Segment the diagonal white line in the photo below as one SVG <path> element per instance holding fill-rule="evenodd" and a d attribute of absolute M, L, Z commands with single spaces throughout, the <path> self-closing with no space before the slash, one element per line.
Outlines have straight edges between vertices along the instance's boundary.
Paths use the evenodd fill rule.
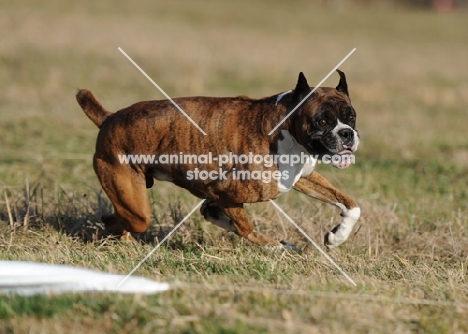
<path fill-rule="evenodd" d="M 344 275 L 352 285 L 356 287 L 357 285 L 352 279 L 349 275 L 348 275 L 334 262 L 332 258 L 319 247 L 313 240 L 313 239 L 308 236 L 305 231 L 301 229 L 301 227 L 296 224 L 273 200 L 268 200 L 291 222 L 314 246 L 315 247 L 336 267 L 340 273 Z"/>
<path fill-rule="evenodd" d="M 167 240 L 194 212 L 194 211 L 206 200 L 204 199 L 196 205 L 182 220 L 182 221 L 175 226 L 149 253 L 142 259 L 122 281 L 118 284 L 118 287 L 124 283 L 145 261 Z"/>
<path fill-rule="evenodd" d="M 164 92 L 162 88 L 151 79 L 133 60 L 119 47 L 118 46 L 118 50 L 136 67 L 153 85 L 174 105 L 191 123 L 198 128 L 198 130 L 204 134 L 205 135 L 207 135 L 199 125 L 195 123 L 191 117 L 178 105 Z"/>
<path fill-rule="evenodd" d="M 312 91 L 302 100 L 301 100 L 291 112 L 287 114 L 287 116 L 280 121 L 275 128 L 268 133 L 268 135 L 270 135 L 279 127 L 308 99 L 329 77 L 330 76 L 349 58 L 356 49 L 355 47 L 351 52 L 349 52 L 347 56 L 346 56 L 334 67 L 322 81 L 316 85 Z"/>

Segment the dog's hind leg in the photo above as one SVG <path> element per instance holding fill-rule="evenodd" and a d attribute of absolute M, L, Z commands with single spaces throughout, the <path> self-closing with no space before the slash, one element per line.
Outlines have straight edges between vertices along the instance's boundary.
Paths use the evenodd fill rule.
<path fill-rule="evenodd" d="M 140 233 L 146 231 L 150 222 L 150 208 L 146 186 L 147 184 L 145 175 L 136 171 L 129 165 L 124 164 L 112 165 L 102 159 L 94 158 L 94 167 L 103 188 L 113 205 L 115 210 L 114 214 L 102 217 L 102 219 L 107 229 L 111 234 L 122 237 L 122 239 L 132 239 L 130 233 Z"/>
<path fill-rule="evenodd" d="M 250 222 L 242 204 L 234 204 L 223 206 L 210 200 L 206 200 L 201 209 L 201 212 L 205 219 L 218 226 L 228 231 L 233 232 L 242 237 L 247 239 L 255 244 L 271 249 L 275 249 L 282 250 L 287 249 L 297 251 L 298 249 L 289 243 L 279 242 L 255 230 L 253 224 Z"/>

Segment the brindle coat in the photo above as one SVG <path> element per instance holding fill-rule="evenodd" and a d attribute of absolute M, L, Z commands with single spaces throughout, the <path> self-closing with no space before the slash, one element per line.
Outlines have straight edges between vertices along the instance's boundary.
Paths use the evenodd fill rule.
<path fill-rule="evenodd" d="M 146 231 L 150 223 L 150 209 L 146 187 L 153 186 L 153 178 L 170 181 L 177 185 L 190 191 L 193 195 L 207 200 L 201 210 L 206 219 L 259 245 L 266 246 L 281 246 L 281 243 L 255 230 L 244 209 L 244 204 L 266 201 L 282 195 L 277 181 L 267 183 L 257 180 L 232 180 L 233 168 L 255 170 L 278 170 L 278 165 L 267 167 L 263 165 L 244 165 L 229 163 L 222 166 L 227 173 L 227 180 L 187 180 L 187 172 L 198 167 L 207 171 L 220 169 L 217 161 L 207 165 L 185 164 L 121 164 L 117 156 L 132 154 L 156 155 L 187 154 L 204 155 L 211 151 L 213 156 L 232 153 L 240 155 L 250 152 L 264 156 L 278 153 L 278 145 L 288 132 L 297 146 L 311 154 L 339 153 L 344 147 L 351 147 L 357 139 L 349 131 L 355 132 L 355 111 L 351 105 L 344 73 L 339 71 L 341 81 L 336 88 L 319 88 L 271 135 L 267 134 L 312 90 L 301 72 L 294 92 L 286 94 L 278 101 L 277 95 L 259 99 L 244 97 L 221 98 L 207 97 L 195 97 L 177 98 L 173 100 L 208 134 L 204 135 L 168 100 L 138 102 L 114 113 L 105 110 L 89 90 L 80 90 L 75 97 L 86 114 L 100 129 L 97 139 L 94 160 L 94 168 L 104 190 L 113 204 L 116 213 L 102 218 L 110 233 L 123 236 Z M 331 248 L 340 244 L 348 237 L 352 227 L 359 217 L 360 210 L 352 199 L 331 185 L 323 176 L 314 171 L 303 176 L 292 186 L 296 190 L 325 202 L 334 204 L 342 209 L 343 222 L 325 236 L 325 244 Z M 347 134 L 342 130 L 338 136 L 334 131 L 340 123 L 349 130 Z M 343 146 L 346 141 L 349 145 Z"/>

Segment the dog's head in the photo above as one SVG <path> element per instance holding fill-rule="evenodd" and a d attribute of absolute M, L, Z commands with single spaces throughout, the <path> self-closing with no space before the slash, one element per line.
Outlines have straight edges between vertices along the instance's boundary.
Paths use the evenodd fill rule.
<path fill-rule="evenodd" d="M 340 78 L 339 85 L 335 88 L 318 88 L 298 109 L 293 116 L 294 129 L 296 140 L 307 149 L 310 154 L 318 156 L 351 154 L 357 150 L 359 143 L 359 135 L 356 129 L 356 112 L 351 104 L 345 74 L 337 69 Z M 292 103 L 292 109 L 303 100 L 312 90 L 309 86 L 305 77 L 301 71 L 293 94 Z M 350 166 L 345 166 L 336 166 L 343 168 Z"/>

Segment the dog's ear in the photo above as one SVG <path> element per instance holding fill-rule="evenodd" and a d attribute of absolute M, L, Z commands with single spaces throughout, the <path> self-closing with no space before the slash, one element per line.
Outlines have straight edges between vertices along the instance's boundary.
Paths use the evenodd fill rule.
<path fill-rule="evenodd" d="M 336 90 L 345 94 L 349 97 L 348 89 L 346 79 L 345 73 L 337 69 L 337 71 L 340 77 L 340 80 L 338 85 L 336 88 Z"/>
<path fill-rule="evenodd" d="M 293 103 L 297 104 L 301 101 L 309 94 L 311 90 L 303 73 L 304 72 L 300 72 L 299 75 L 297 84 L 294 90 L 293 99 Z"/>

